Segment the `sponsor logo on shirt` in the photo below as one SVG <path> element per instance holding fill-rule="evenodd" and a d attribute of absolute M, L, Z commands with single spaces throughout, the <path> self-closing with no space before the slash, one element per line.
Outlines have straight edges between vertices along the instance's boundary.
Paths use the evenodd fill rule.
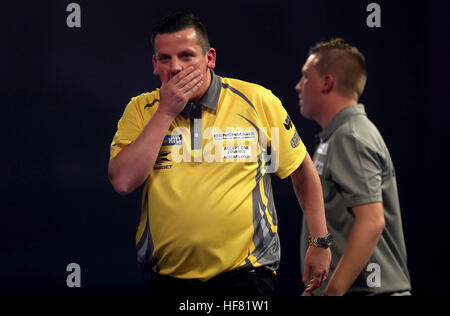
<path fill-rule="evenodd" d="M 192 132 L 189 128 L 183 127 L 177 127 L 171 131 L 172 137 L 166 136 L 163 145 L 167 145 L 165 151 L 170 151 L 170 164 L 185 162 L 205 162 L 209 163 L 216 162 L 225 162 L 229 163 L 238 162 L 259 162 L 263 167 L 265 173 L 273 173 L 277 171 L 279 166 L 279 127 L 271 127 L 270 134 L 265 127 L 228 127 L 224 130 L 215 126 L 205 128 L 201 133 Z M 192 149 L 191 142 L 194 137 L 194 141 L 198 138 L 202 140 L 200 148 Z M 301 141 L 297 133 L 293 138 L 291 143 L 293 147 L 297 147 Z M 194 126 L 201 120 L 195 120 L 193 131 L 200 131 L 201 127 Z M 269 140 L 268 135 L 271 136 Z"/>
<path fill-rule="evenodd" d="M 329 143 L 321 143 L 318 148 L 317 151 L 317 153 L 321 155 L 325 155 L 327 154 L 328 144 Z"/>
<path fill-rule="evenodd" d="M 292 148 L 294 148 L 298 147 L 298 146 L 300 142 L 300 138 L 296 130 L 295 131 L 294 136 L 292 138 L 290 143 L 291 143 Z"/>
<path fill-rule="evenodd" d="M 167 164 L 172 162 L 168 157 L 171 152 L 169 151 L 162 151 L 159 153 L 154 166 L 154 169 L 158 170 L 163 169 L 168 169 L 172 168 L 172 164 Z"/>
<path fill-rule="evenodd" d="M 182 145 L 182 135 L 180 134 L 176 135 L 167 135 L 165 136 L 163 141 L 162 146 L 172 146 L 176 145 L 177 146 Z"/>
<path fill-rule="evenodd" d="M 293 127 L 291 126 L 293 125 L 291 120 L 288 114 L 287 117 L 284 123 L 283 124 L 287 131 L 288 130 Z"/>
<path fill-rule="evenodd" d="M 256 131 L 231 131 L 233 132 L 215 133 L 213 135 L 213 140 L 216 141 L 221 141 L 240 140 L 254 140 L 258 137 Z"/>
<path fill-rule="evenodd" d="M 231 159 L 249 159 L 252 157 L 252 153 L 251 146 L 247 145 L 239 145 L 237 146 L 224 146 L 223 149 L 223 156 L 224 160 Z"/>

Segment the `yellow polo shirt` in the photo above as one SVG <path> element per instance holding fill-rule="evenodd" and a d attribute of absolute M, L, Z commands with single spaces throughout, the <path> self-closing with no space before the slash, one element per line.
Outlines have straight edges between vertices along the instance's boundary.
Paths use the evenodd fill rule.
<path fill-rule="evenodd" d="M 280 100 L 268 90 L 257 85 L 234 79 L 218 77 L 212 70 L 212 81 L 209 89 L 197 106 L 190 103 L 173 121 L 163 141 L 158 158 L 145 184 L 140 218 L 136 236 L 138 262 L 144 272 L 153 271 L 174 277 L 207 280 L 223 272 L 244 267 L 266 266 L 275 271 L 278 267 L 280 256 L 280 244 L 277 232 L 277 219 L 269 174 L 274 173 L 281 178 L 285 178 L 298 168 L 306 155 L 306 149 Z M 159 89 L 132 98 L 118 124 L 118 128 L 111 145 L 111 160 L 125 147 L 136 139 L 159 106 Z"/>

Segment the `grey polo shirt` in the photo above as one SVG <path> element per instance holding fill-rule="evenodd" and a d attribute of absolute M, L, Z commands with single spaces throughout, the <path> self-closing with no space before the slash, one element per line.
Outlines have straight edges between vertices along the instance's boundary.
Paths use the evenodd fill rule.
<path fill-rule="evenodd" d="M 381 135 L 372 122 L 368 119 L 362 104 L 358 104 L 344 109 L 334 118 L 318 136 L 319 144 L 316 149 L 313 159 L 321 180 L 323 192 L 328 229 L 333 235 L 335 240 L 331 249 L 332 253 L 332 259 L 329 280 L 337 265 L 345 249 L 346 243 L 355 222 L 355 217 L 352 211 L 352 207 L 375 202 L 383 202 L 384 213 L 386 225 L 378 244 L 366 266 L 353 285 L 347 293 L 352 294 L 371 295 L 411 290 L 410 279 L 407 267 L 407 260 L 394 167 L 388 150 Z M 308 244 L 307 240 L 309 232 L 304 218 L 301 240 L 301 261 L 303 265 Z M 313 293 L 317 295 L 322 294 L 326 284 Z"/>

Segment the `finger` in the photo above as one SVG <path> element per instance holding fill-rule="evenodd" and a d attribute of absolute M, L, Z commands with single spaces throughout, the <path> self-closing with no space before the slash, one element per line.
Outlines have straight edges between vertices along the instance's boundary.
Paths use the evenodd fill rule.
<path fill-rule="evenodd" d="M 316 279 L 320 281 L 318 282 L 313 282 L 314 280 L 311 281 L 311 283 L 314 283 L 314 286 L 321 287 L 325 282 L 327 278 L 328 277 L 326 273 L 323 273 Z"/>
<path fill-rule="evenodd" d="M 201 85 L 203 82 L 203 76 L 200 76 L 193 79 L 189 82 L 182 88 L 180 90 L 184 93 L 188 93 L 192 91 L 192 90 L 196 90 L 197 87 L 201 86 Z"/>
<path fill-rule="evenodd" d="M 199 73 L 198 75 L 196 72 L 195 76 L 192 77 L 184 83 L 179 82 L 179 89 L 185 93 L 196 86 L 203 78 L 203 74 Z M 187 77 L 186 79 L 188 79 Z"/>
<path fill-rule="evenodd" d="M 311 284 L 314 288 L 318 288 L 321 284 L 322 278 L 322 274 L 320 273 L 315 272 L 313 278 L 311 282 Z"/>
<path fill-rule="evenodd" d="M 170 81 L 175 85 L 177 85 L 180 81 L 193 72 L 194 72 L 195 68 L 192 66 L 187 67 L 189 68 L 184 69 L 178 73 L 173 77 L 172 77 Z"/>
<path fill-rule="evenodd" d="M 170 79 L 170 75 L 168 73 L 164 74 L 161 74 L 160 72 L 159 76 L 161 81 L 162 86 L 168 85 L 166 84 L 168 83 Z"/>
<path fill-rule="evenodd" d="M 309 285 L 306 287 L 305 292 L 310 293 L 316 289 L 318 287 L 314 286 L 313 280 L 311 280 Z"/>
<path fill-rule="evenodd" d="M 325 272 L 319 273 L 318 271 L 316 274 L 315 280 L 316 278 L 316 283 L 317 287 L 321 287 L 324 281 Z"/>
<path fill-rule="evenodd" d="M 192 98 L 199 89 L 203 83 L 203 80 L 202 80 L 199 82 L 189 90 L 186 93 L 186 95 L 190 101 L 191 97 Z"/>
<path fill-rule="evenodd" d="M 190 73 L 179 81 L 177 84 L 177 85 L 179 88 L 183 88 L 195 79 L 203 77 L 203 75 L 200 70 L 196 70 Z"/>
<path fill-rule="evenodd" d="M 319 281 L 318 287 L 321 287 L 323 284 L 325 280 L 325 274 L 322 274 L 320 278 L 320 283 Z"/>
<path fill-rule="evenodd" d="M 317 284 L 315 284 L 312 280 L 310 286 L 309 284 L 306 290 L 307 292 L 311 292 L 318 288 Z"/>

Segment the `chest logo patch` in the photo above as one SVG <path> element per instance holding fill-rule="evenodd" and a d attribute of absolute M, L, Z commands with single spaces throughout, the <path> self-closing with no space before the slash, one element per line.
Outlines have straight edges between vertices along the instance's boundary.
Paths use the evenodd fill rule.
<path fill-rule="evenodd" d="M 176 145 L 178 146 L 182 145 L 182 135 L 180 134 L 176 135 L 167 135 L 165 136 L 163 141 L 162 146 L 172 146 Z"/>
<path fill-rule="evenodd" d="M 225 141 L 244 140 L 257 139 L 257 135 L 256 131 L 232 131 L 234 132 L 214 133 L 213 136 L 213 140 L 216 141 Z"/>
<path fill-rule="evenodd" d="M 328 144 L 329 143 L 321 143 L 318 148 L 317 151 L 317 153 L 321 155 L 325 155 L 327 154 Z"/>
<path fill-rule="evenodd" d="M 252 156 L 252 151 L 251 146 L 247 145 L 239 145 L 237 146 L 224 146 L 223 149 L 223 156 L 224 160 L 231 159 L 250 159 Z"/>

